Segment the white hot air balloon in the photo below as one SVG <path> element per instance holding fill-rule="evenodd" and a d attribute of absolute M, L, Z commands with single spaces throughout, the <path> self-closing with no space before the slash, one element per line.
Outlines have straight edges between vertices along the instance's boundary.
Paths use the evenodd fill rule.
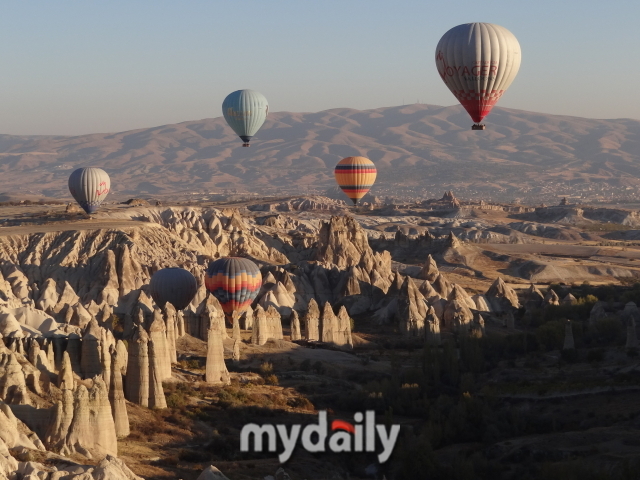
<path fill-rule="evenodd" d="M 249 147 L 251 138 L 254 136 L 264 123 L 267 117 L 269 110 L 269 106 L 266 98 L 261 93 L 249 89 L 234 91 L 225 98 L 222 105 L 223 115 L 228 124 L 243 141 L 243 147 Z"/>
<path fill-rule="evenodd" d="M 458 100 L 467 111 L 475 123 L 471 129 L 484 130 L 484 125 L 479 124 L 501 97 L 515 78 L 521 64 L 521 53 L 520 46 L 515 36 L 504 27 L 487 23 L 470 23 L 457 26 L 446 32 L 439 42 L 436 49 L 436 65 L 439 73 L 444 82 Z"/>
<path fill-rule="evenodd" d="M 108 175 L 104 170 L 94 167 L 80 168 L 74 171 L 70 176 L 68 182 L 69 189 L 71 194 L 81 207 L 89 214 L 94 213 L 106 197 L 110 190 L 110 179 Z"/>

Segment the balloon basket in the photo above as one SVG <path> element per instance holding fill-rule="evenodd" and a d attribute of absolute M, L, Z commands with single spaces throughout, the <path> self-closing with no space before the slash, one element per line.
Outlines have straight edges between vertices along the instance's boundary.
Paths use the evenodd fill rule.
<path fill-rule="evenodd" d="M 242 147 L 243 146 L 244 147 L 248 147 L 251 145 L 248 143 L 243 143 Z"/>
<path fill-rule="evenodd" d="M 475 124 L 470 128 L 473 130 L 485 130 L 486 128 L 487 127 L 483 124 Z"/>

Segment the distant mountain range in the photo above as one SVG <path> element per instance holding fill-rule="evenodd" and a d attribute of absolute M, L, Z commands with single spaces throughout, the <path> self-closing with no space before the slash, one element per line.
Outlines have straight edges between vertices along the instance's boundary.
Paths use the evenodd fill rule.
<path fill-rule="evenodd" d="M 72 169 L 83 166 L 101 166 L 112 177 L 112 190 L 117 196 L 156 195 L 191 192 L 218 193 L 227 190 L 264 193 L 319 193 L 334 185 L 333 168 L 342 157 L 362 154 L 375 162 L 379 172 L 374 193 L 382 196 L 395 193 L 418 194 L 424 189 L 440 192 L 446 188 L 491 194 L 504 191 L 539 193 L 570 180 L 574 186 L 587 183 L 604 183 L 614 188 L 640 185 L 640 121 L 628 119 L 599 120 L 496 108 L 487 119 L 487 131 L 470 131 L 471 121 L 461 106 L 445 107 L 417 104 L 362 111 L 344 108 L 312 113 L 273 112 L 248 149 L 241 147 L 241 142 L 221 117 L 124 132 L 75 136 L 0 136 L 0 192 L 70 198 L 65 184 Z"/>

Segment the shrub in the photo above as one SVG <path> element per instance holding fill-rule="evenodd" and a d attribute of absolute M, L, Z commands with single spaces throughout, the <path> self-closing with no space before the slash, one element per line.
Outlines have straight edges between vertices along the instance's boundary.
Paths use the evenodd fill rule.
<path fill-rule="evenodd" d="M 272 373 L 273 371 L 273 364 L 269 362 L 263 362 L 260 366 L 260 373 L 263 375 L 268 375 Z"/>
<path fill-rule="evenodd" d="M 193 463 L 198 462 L 208 461 L 210 458 L 209 454 L 205 452 L 186 449 L 181 449 L 179 452 L 178 457 L 180 461 L 189 462 Z"/>
<path fill-rule="evenodd" d="M 270 374 L 272 375 L 268 375 L 265 379 L 265 382 L 270 385 L 278 385 L 279 383 L 278 377 L 274 374 Z"/>
<path fill-rule="evenodd" d="M 562 359 L 568 363 L 575 363 L 578 359 L 578 351 L 575 349 L 564 349 L 561 351 L 561 355 Z"/>
<path fill-rule="evenodd" d="M 545 323 L 536 329 L 536 336 L 540 344 L 547 350 L 559 349 L 563 345 L 565 330 L 564 322 L 558 321 L 551 321 L 546 323 Z"/>
<path fill-rule="evenodd" d="M 311 362 L 309 359 L 305 359 L 305 360 L 301 362 L 300 367 L 301 370 L 304 371 L 310 371 L 311 369 Z"/>
<path fill-rule="evenodd" d="M 604 350 L 602 349 L 592 349 L 587 353 L 587 357 L 586 358 L 588 362 L 599 362 L 603 360 L 604 358 Z"/>
<path fill-rule="evenodd" d="M 618 341 L 622 338 L 622 334 L 624 327 L 621 321 L 615 317 L 606 317 L 608 318 L 601 319 L 596 322 L 595 327 L 598 337 L 599 343 L 604 344 L 616 343 Z"/>

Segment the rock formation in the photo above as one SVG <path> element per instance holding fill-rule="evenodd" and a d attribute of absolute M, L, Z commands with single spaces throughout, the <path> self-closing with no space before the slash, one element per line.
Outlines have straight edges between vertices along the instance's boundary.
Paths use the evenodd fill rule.
<path fill-rule="evenodd" d="M 296 341 L 302 339 L 300 323 L 299 317 L 297 312 L 293 309 L 290 319 L 290 337 L 291 341 Z"/>
<path fill-rule="evenodd" d="M 222 327 L 219 322 L 212 322 L 210 326 L 207 347 L 206 369 L 205 382 L 213 384 L 221 384 L 226 385 L 230 384 L 230 377 L 224 359 L 224 348 L 222 331 Z M 262 308 L 258 306 L 257 308 Z"/>
<path fill-rule="evenodd" d="M 133 338 L 129 343 L 127 371 L 125 383 L 125 395 L 127 400 L 142 406 L 149 407 L 149 363 L 148 348 L 149 336 L 140 324 Z"/>
<path fill-rule="evenodd" d="M 267 331 L 267 338 L 275 340 L 283 340 L 282 319 L 280 314 L 276 308 L 272 305 L 270 305 L 265 312 L 266 317 Z"/>
<path fill-rule="evenodd" d="M 258 305 L 254 312 L 254 316 L 251 343 L 255 345 L 264 345 L 268 340 L 268 330 L 266 314 L 264 310 L 261 305 Z"/>
<path fill-rule="evenodd" d="M 561 303 L 564 305 L 575 305 L 579 302 L 578 301 L 575 296 L 570 293 L 569 293 L 562 299 Z"/>
<path fill-rule="evenodd" d="M 331 305 L 329 302 L 326 302 L 323 307 L 322 312 L 320 319 L 320 341 L 327 343 L 334 343 L 334 332 L 336 332 L 338 328 L 338 322 Z"/>
<path fill-rule="evenodd" d="M 63 391 L 63 400 L 57 404 L 54 410 L 53 419 L 47 434 L 47 443 L 51 449 L 57 450 L 64 455 L 79 453 L 91 459 L 94 455 L 101 456 L 106 454 L 117 455 L 117 440 L 115 427 L 106 387 L 100 376 L 93 379 L 93 386 L 88 390 L 84 385 L 80 384 L 73 393 L 69 390 Z"/>
<path fill-rule="evenodd" d="M 427 280 L 429 282 L 434 282 L 440 273 L 438 269 L 437 265 L 435 261 L 431 255 L 428 255 L 426 260 L 417 277 L 421 279 Z"/>
<path fill-rule="evenodd" d="M 427 315 L 425 321 L 425 333 L 426 337 L 425 339 L 428 344 L 436 346 L 441 343 L 440 327 L 440 323 L 435 313 L 434 307 L 430 306 L 427 311 Z"/>
<path fill-rule="evenodd" d="M 398 295 L 397 302 L 396 319 L 400 332 L 406 335 L 424 335 L 424 322 L 427 315 L 427 305 L 423 296 L 415 285 L 411 277 L 406 277 Z"/>
<path fill-rule="evenodd" d="M 337 316 L 337 329 L 333 333 L 333 343 L 338 346 L 345 346 L 353 348 L 353 342 L 351 332 L 351 319 L 347 311 L 345 306 L 341 306 Z"/>
<path fill-rule="evenodd" d="M 550 288 L 549 289 L 544 298 L 544 304 L 547 305 L 556 306 L 560 304 L 560 300 L 558 296 L 554 290 Z"/>
<path fill-rule="evenodd" d="M 81 369 L 83 378 L 91 378 L 96 375 L 100 375 L 102 371 L 101 352 L 101 346 L 100 342 L 101 338 L 101 329 L 94 318 L 88 325 L 83 336 L 81 346 Z"/>
<path fill-rule="evenodd" d="M 440 273 L 438 275 L 432 284 L 434 290 L 443 298 L 447 298 L 451 292 L 452 286 L 448 280 Z"/>
<path fill-rule="evenodd" d="M 315 300 L 313 297 L 309 303 L 308 309 L 304 316 L 303 320 L 304 326 L 304 336 L 307 341 L 319 341 L 320 339 L 319 329 L 320 317 L 320 310 Z"/>
<path fill-rule="evenodd" d="M 575 347 L 575 343 L 574 341 L 572 325 L 570 321 L 567 321 L 565 327 L 565 336 L 563 346 L 563 350 L 567 350 L 576 348 Z"/>
<path fill-rule="evenodd" d="M 122 375 L 122 367 L 117 348 L 112 346 L 110 351 L 111 359 L 111 374 L 109 390 L 109 399 L 113 416 L 116 435 L 119 439 L 129 436 L 130 430 L 128 416 L 123 388 Z"/>
<path fill-rule="evenodd" d="M 163 378 L 163 369 L 166 368 L 165 362 L 166 356 L 166 343 L 162 338 L 160 342 L 152 334 L 148 343 L 149 375 L 149 385 L 148 404 L 150 408 L 162 409 L 167 407 L 162 384 Z"/>
<path fill-rule="evenodd" d="M 512 308 L 519 309 L 519 301 L 517 295 L 514 290 L 505 283 L 499 276 L 494 282 L 486 293 L 485 296 L 491 305 L 492 310 L 499 313 L 508 311 Z"/>
<path fill-rule="evenodd" d="M 606 303 L 601 301 L 597 301 L 593 306 L 590 312 L 589 321 L 589 325 L 593 326 L 597 321 L 606 318 L 607 314 L 605 308 Z"/>
<path fill-rule="evenodd" d="M 153 320 L 149 328 L 149 338 L 153 345 L 155 360 L 157 363 L 157 374 L 160 382 L 171 377 L 171 355 L 168 347 L 166 327 L 161 311 L 159 309 L 155 309 L 153 313 Z"/>
<path fill-rule="evenodd" d="M 10 352 L 5 354 L 0 354 L 0 400 L 10 404 L 23 405 L 31 405 L 31 398 L 27 386 L 27 380 L 22 366 L 18 360 L 19 353 Z"/>
<path fill-rule="evenodd" d="M 525 295 L 525 309 L 530 310 L 540 308 L 544 305 L 544 296 L 540 290 L 532 283 L 527 291 Z"/>
<path fill-rule="evenodd" d="M 476 304 L 474 300 L 469 295 L 460 285 L 453 284 L 453 288 L 447 298 L 447 301 L 451 301 L 456 300 L 460 302 L 465 304 L 469 309 L 476 309 Z"/>
<path fill-rule="evenodd" d="M 469 308 L 465 303 L 458 300 L 447 302 L 443 316 L 443 323 L 445 328 L 452 331 L 456 330 L 460 327 L 470 324 L 474 318 L 473 314 Z"/>
<path fill-rule="evenodd" d="M 171 303 L 167 302 L 164 307 L 164 315 L 167 337 L 167 347 L 169 355 L 170 364 L 175 364 L 177 361 L 176 340 L 178 337 L 177 312 Z"/>

